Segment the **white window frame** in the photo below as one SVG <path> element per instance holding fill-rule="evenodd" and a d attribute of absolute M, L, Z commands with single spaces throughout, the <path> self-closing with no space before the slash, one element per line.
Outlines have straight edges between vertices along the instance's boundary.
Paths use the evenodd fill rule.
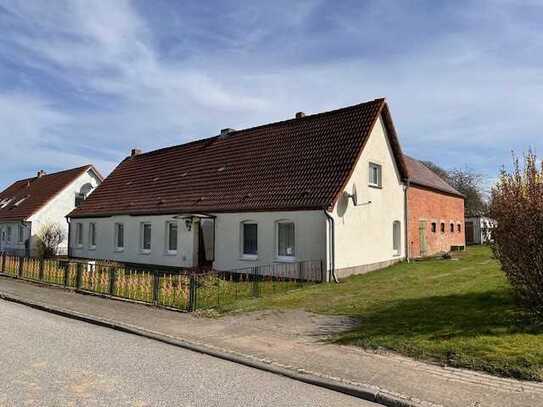
<path fill-rule="evenodd" d="M 393 255 L 396 256 L 400 256 L 401 252 L 402 242 L 402 226 L 400 221 L 396 219 L 393 223 Z"/>
<path fill-rule="evenodd" d="M 258 222 L 250 220 L 245 220 L 240 223 L 240 258 L 244 260 L 258 260 L 258 254 L 259 250 L 258 245 L 259 240 L 258 237 L 259 231 Z M 245 243 L 245 225 L 256 225 L 257 231 L 257 241 L 256 254 L 244 253 Z"/>
<path fill-rule="evenodd" d="M 123 223 L 118 222 L 114 224 L 114 248 L 116 252 L 120 252 L 124 251 L 125 243 L 125 232 L 124 223 Z M 118 246 L 119 238 L 119 228 L 121 228 L 121 226 L 123 231 L 122 235 L 123 237 L 122 242 L 122 246 Z"/>
<path fill-rule="evenodd" d="M 369 162 L 369 167 L 368 183 L 370 187 L 381 188 L 382 188 L 382 165 L 374 162 Z M 377 181 L 375 184 L 373 177 L 373 170 L 377 169 Z"/>
<path fill-rule="evenodd" d="M 140 253 L 145 254 L 150 254 L 152 249 L 152 223 L 150 222 L 141 222 L 140 225 Z M 151 228 L 149 244 L 149 249 L 145 248 L 144 247 L 144 239 L 145 227 L 148 226 Z"/>
<path fill-rule="evenodd" d="M 92 222 L 90 223 L 89 224 L 89 239 L 88 241 L 90 250 L 95 250 L 96 248 L 96 223 Z"/>
<path fill-rule="evenodd" d="M 297 251 L 296 250 L 296 226 L 295 222 L 291 220 L 286 219 L 284 220 L 280 220 L 275 223 L 275 256 L 277 261 L 282 262 L 292 262 L 296 261 L 296 255 Z M 279 255 L 279 227 L 283 224 L 290 224 L 294 225 L 294 255 Z"/>
<path fill-rule="evenodd" d="M 24 233 L 25 229 L 23 225 L 18 225 L 18 243 L 24 243 Z"/>
<path fill-rule="evenodd" d="M 178 222 L 174 221 L 168 221 L 167 220 L 166 225 L 165 244 L 166 254 L 171 255 L 175 255 L 178 253 L 179 247 L 179 226 Z M 176 228 L 176 249 L 171 251 L 170 246 L 170 226 L 175 224 Z"/>
<path fill-rule="evenodd" d="M 77 223 L 76 224 L 76 237 L 75 235 L 76 243 L 76 247 L 80 248 L 83 247 L 83 223 L 79 222 Z"/>

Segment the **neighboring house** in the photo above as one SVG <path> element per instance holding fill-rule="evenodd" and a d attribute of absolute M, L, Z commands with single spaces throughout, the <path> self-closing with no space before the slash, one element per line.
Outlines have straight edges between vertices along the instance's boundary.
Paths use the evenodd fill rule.
<path fill-rule="evenodd" d="M 492 232 L 493 228 L 495 228 L 497 224 L 495 220 L 487 217 L 481 216 L 476 216 L 472 217 L 467 217 L 465 220 L 465 228 L 466 244 L 486 244 L 492 242 Z"/>
<path fill-rule="evenodd" d="M 429 256 L 465 247 L 465 236 L 463 228 L 464 210 L 464 196 L 418 160 L 404 155 L 404 159 L 409 177 L 407 197 L 408 228 L 409 258 L 415 258 Z"/>
<path fill-rule="evenodd" d="M 184 267 L 212 266 L 223 271 L 269 264 L 321 261 L 330 279 L 334 272 L 340 277 L 383 267 L 405 258 L 405 180 L 407 175 L 401 150 L 385 99 L 377 100 L 333 111 L 306 116 L 299 112 L 294 119 L 237 131 L 225 128 L 218 136 L 142 154 L 137 149 L 119 165 L 84 203 L 69 215 L 71 228 L 70 254 L 75 257 L 109 259 L 126 262 Z"/>
<path fill-rule="evenodd" d="M 66 239 L 59 249 L 61 253 L 66 252 L 67 244 L 68 225 L 65 217 L 91 193 L 102 182 L 102 177 L 92 165 L 86 166 L 49 174 L 39 170 L 36 177 L 17 181 L 0 193 L 0 251 L 20 255 L 36 255 L 37 234 L 44 225 L 53 224 L 58 224 L 66 234 Z"/>

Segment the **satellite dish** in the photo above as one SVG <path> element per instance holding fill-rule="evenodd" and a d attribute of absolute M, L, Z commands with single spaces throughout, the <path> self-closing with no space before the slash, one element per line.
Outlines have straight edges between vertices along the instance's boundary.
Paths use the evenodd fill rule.
<path fill-rule="evenodd" d="M 358 201 L 357 194 L 356 186 L 357 185 L 353 184 L 352 191 L 352 193 L 347 196 L 352 199 L 354 207 L 358 205 Z"/>

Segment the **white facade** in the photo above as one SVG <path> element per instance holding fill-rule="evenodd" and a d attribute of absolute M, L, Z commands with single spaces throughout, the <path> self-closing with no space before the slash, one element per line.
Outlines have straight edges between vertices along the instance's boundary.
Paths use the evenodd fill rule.
<path fill-rule="evenodd" d="M 383 122 L 380 118 L 375 125 L 351 177 L 333 210 L 335 241 L 335 268 L 339 276 L 361 273 L 386 266 L 405 257 L 405 198 L 404 187 Z M 370 184 L 370 168 L 380 167 L 381 175 Z M 393 229 L 396 221 L 399 228 L 399 239 L 394 246 L 394 236 Z M 356 194 L 357 205 L 348 197 Z"/>
<path fill-rule="evenodd" d="M 44 225 L 55 224 L 59 225 L 65 235 L 65 239 L 59 248 L 59 252 L 64 255 L 67 251 L 68 241 L 68 224 L 65 217 L 75 208 L 75 203 L 76 197 L 81 196 L 82 192 L 86 196 L 101 183 L 101 178 L 91 168 L 81 175 L 61 191 L 53 198 L 26 220 L 18 222 L 12 222 L 0 223 L 0 251 L 5 251 L 15 253 L 19 255 L 28 255 L 35 256 L 37 248 L 37 237 Z M 19 234 L 19 227 L 22 227 L 22 240 Z M 8 233 L 11 229 L 11 239 L 8 240 Z"/>
<path fill-rule="evenodd" d="M 264 265 L 310 261 L 321 262 L 329 272 L 334 267 L 340 276 L 364 272 L 388 265 L 405 257 L 405 198 L 404 189 L 383 122 L 380 117 L 367 141 L 360 158 L 338 202 L 329 215 L 322 210 L 277 211 L 237 213 L 210 213 L 208 219 L 202 219 L 196 214 L 187 222 L 187 214 L 144 216 L 121 215 L 109 217 L 70 219 L 70 256 L 97 259 L 110 259 L 123 262 L 183 267 L 197 267 L 203 256 L 208 260 L 213 260 L 214 270 L 225 271 Z M 172 238 L 169 233 L 171 223 L 176 224 L 175 251 L 171 247 Z M 122 225 L 123 247 L 118 247 L 118 225 Z M 356 207 L 349 196 L 355 189 L 358 201 Z M 334 227 L 332 233 L 329 217 L 334 219 Z"/>
<path fill-rule="evenodd" d="M 475 217 L 469 217 L 465 219 L 466 244 L 486 244 L 492 242 L 492 229 L 496 227 L 497 224 L 496 221 L 490 218 L 482 216 Z"/>

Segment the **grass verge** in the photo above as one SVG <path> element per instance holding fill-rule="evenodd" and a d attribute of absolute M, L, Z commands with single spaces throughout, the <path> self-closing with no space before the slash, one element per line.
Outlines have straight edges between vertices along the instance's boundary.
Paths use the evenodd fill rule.
<path fill-rule="evenodd" d="M 451 366 L 485 371 L 497 375 L 537 381 L 543 380 L 543 329 L 530 323 L 515 305 L 511 288 L 488 247 L 472 247 L 452 260 L 430 260 L 400 264 L 387 269 L 349 278 L 338 284 L 321 284 L 259 299 L 234 303 L 226 307 L 224 311 L 248 311 L 260 309 L 288 309 L 299 308 L 318 313 L 353 316 L 359 320 L 359 325 L 351 331 L 337 335 L 335 341 L 371 349 L 387 349 L 418 359 L 431 361 Z"/>

